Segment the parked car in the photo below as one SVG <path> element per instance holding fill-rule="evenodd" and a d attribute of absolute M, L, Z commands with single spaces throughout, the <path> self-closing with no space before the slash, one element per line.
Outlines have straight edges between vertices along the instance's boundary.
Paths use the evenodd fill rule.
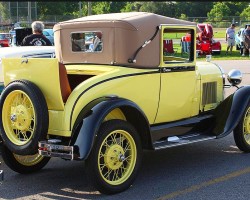
<path fill-rule="evenodd" d="M 53 46 L 54 44 L 54 34 L 53 29 L 44 29 L 43 32 L 44 35 L 49 39 Z"/>
<path fill-rule="evenodd" d="M 213 28 L 211 24 L 197 24 L 197 29 L 200 31 L 197 33 L 196 42 L 196 51 L 198 55 L 203 55 L 220 54 L 221 52 L 221 43 L 213 38 Z M 186 34 L 188 35 L 182 37 L 181 42 L 181 44 L 185 44 L 188 41 L 190 41 L 190 34 Z"/>
<path fill-rule="evenodd" d="M 239 28 L 241 29 L 237 32 L 239 33 L 236 33 L 235 38 L 236 49 L 239 50 L 240 50 L 240 54 L 242 55 L 243 54 L 244 44 L 243 39 L 244 41 L 244 30 L 246 29 L 249 24 L 247 24 L 246 23 L 245 28 Z"/>
<path fill-rule="evenodd" d="M 2 68 L 2 59 L 5 58 L 32 58 L 30 57 L 39 58 L 53 58 L 55 55 L 55 48 L 50 46 L 24 46 L 22 47 L 7 47 L 3 50 L 5 51 L 0 51 L 0 93 L 1 93 L 4 87 L 4 80 Z"/>
<path fill-rule="evenodd" d="M 222 68 L 210 62 L 196 60 L 196 27 L 195 23 L 143 12 L 131 12 L 88 16 L 59 23 L 54 26 L 56 58 L 45 59 L 33 58 L 6 58 L 2 60 L 5 86 L 0 99 L 0 133 L 4 142 L 2 154 L 4 162 L 13 170 L 20 173 L 30 173 L 42 169 L 52 157 L 57 157 L 67 160 L 85 160 L 87 174 L 91 183 L 102 193 L 111 194 L 117 193 L 128 189 L 134 181 L 140 169 L 142 157 L 142 150 L 150 150 L 154 151 L 209 140 L 214 141 L 227 135 L 233 131 L 236 144 L 243 152 L 250 152 L 250 125 L 249 121 L 250 107 L 250 86 L 244 86 L 238 87 L 242 79 L 242 73 L 237 70 L 230 71 L 227 76 L 231 85 L 239 88 L 225 99 L 223 90 L 230 86 L 225 85 L 225 75 Z M 74 43 L 77 38 L 76 34 L 81 33 L 83 38 L 91 32 L 98 37 L 94 43 L 100 47 L 95 51 L 89 51 L 85 48 L 74 50 Z M 178 46 L 181 38 L 187 34 L 191 34 L 189 50 L 184 53 L 178 49 L 170 54 L 164 52 L 163 41 L 172 40 L 174 46 Z M 42 177 L 47 180 L 51 177 Z"/>
<path fill-rule="evenodd" d="M 10 34 L 8 33 L 0 33 L 0 47 L 8 47 L 9 46 L 9 42 Z"/>

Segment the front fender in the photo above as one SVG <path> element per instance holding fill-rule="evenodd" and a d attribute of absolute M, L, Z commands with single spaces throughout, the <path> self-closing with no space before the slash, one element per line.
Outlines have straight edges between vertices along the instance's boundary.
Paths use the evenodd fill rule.
<path fill-rule="evenodd" d="M 78 157 L 77 159 L 86 159 L 90 152 L 94 143 L 94 138 L 97 136 L 97 132 L 102 123 L 105 118 L 113 109 L 123 107 L 123 106 L 130 107 L 137 109 L 144 117 L 148 124 L 149 124 L 147 119 L 145 115 L 141 109 L 133 102 L 129 101 L 130 100 L 114 97 L 106 97 L 100 98 L 95 100 L 90 103 L 83 109 L 78 118 L 76 122 L 77 124 L 73 130 L 73 137 L 70 145 L 73 145 Z"/>
<path fill-rule="evenodd" d="M 240 88 L 234 93 L 229 96 L 216 108 L 214 112 L 216 121 L 215 123 L 215 127 L 213 130 L 214 135 L 216 135 L 218 139 L 219 138 L 223 137 L 231 133 L 238 124 L 244 113 L 250 101 L 250 86 L 245 86 Z"/>

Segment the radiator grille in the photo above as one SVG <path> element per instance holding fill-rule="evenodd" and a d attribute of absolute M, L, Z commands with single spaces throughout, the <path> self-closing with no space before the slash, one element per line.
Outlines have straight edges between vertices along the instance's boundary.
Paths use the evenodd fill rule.
<path fill-rule="evenodd" d="M 202 105 L 210 104 L 218 102 L 217 101 L 217 82 L 206 82 L 208 83 L 203 83 L 203 88 L 202 101 Z"/>

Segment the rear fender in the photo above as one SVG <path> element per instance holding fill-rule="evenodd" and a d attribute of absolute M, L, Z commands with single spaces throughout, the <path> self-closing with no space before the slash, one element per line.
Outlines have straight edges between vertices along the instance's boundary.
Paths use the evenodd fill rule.
<path fill-rule="evenodd" d="M 235 93 L 229 96 L 216 108 L 214 112 L 216 120 L 215 127 L 212 132 L 219 138 L 223 137 L 231 133 L 238 124 L 244 113 L 250 101 L 250 86 L 245 86 L 240 88 L 235 92 Z"/>
<path fill-rule="evenodd" d="M 147 124 L 149 131 L 149 124 L 147 119 L 145 115 L 141 109 L 134 103 L 126 99 L 115 97 L 104 97 L 95 100 L 89 103 L 82 111 L 79 115 L 76 121 L 75 125 L 73 129 L 73 135 L 70 144 L 74 146 L 74 150 L 76 153 L 75 159 L 86 159 L 90 152 L 94 143 L 94 140 L 97 135 L 99 128 L 107 115 L 113 110 L 117 108 L 127 107 L 135 109 L 144 117 L 144 120 Z"/>

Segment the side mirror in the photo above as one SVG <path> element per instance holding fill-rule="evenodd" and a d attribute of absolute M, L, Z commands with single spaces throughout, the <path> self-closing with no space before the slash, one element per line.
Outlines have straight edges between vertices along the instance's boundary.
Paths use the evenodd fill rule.
<path fill-rule="evenodd" d="M 235 69 L 231 69 L 233 70 L 230 70 L 227 76 L 227 78 L 229 82 L 232 86 L 236 86 L 240 84 L 242 80 L 242 75 L 241 71 Z"/>

